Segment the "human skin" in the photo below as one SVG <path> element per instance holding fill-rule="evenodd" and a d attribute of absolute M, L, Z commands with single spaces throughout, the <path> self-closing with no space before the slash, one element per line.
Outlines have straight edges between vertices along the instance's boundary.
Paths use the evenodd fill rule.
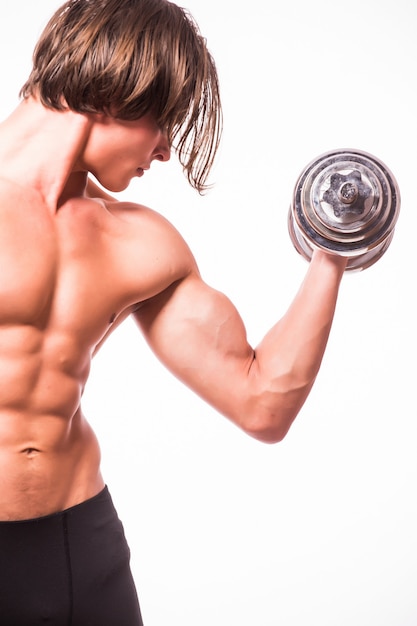
<path fill-rule="evenodd" d="M 128 316 L 132 314 L 153 351 L 172 373 L 218 411 L 250 435 L 269 444 L 283 439 L 309 394 L 320 367 L 334 315 L 339 286 L 347 259 L 315 251 L 302 285 L 284 317 L 277 322 L 256 348 L 249 346 L 243 321 L 229 298 L 203 282 L 193 255 L 183 238 L 164 217 L 144 206 L 117 201 L 87 182 L 89 172 L 110 192 L 123 191 L 134 176 L 142 176 L 154 160 L 167 161 L 171 153 L 166 136 L 150 115 L 133 122 L 124 122 L 102 114 L 85 114 L 47 109 L 32 97 L 22 102 L 0 128 L 0 520 L 22 520 L 60 511 L 92 497 L 104 487 L 98 441 L 82 413 L 81 398 L 89 374 L 92 357 L 112 330 Z"/>

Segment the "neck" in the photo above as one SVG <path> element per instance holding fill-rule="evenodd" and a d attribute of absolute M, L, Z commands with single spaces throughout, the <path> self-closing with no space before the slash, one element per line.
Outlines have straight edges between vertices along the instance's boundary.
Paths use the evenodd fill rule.
<path fill-rule="evenodd" d="M 58 111 L 45 108 L 36 98 L 29 98 L 20 103 L 13 113 L 0 126 L 0 169 L 2 176 L 35 189 L 41 194 L 43 200 L 54 212 L 61 203 L 63 197 L 82 195 L 85 189 L 88 172 L 82 170 L 79 165 L 92 125 L 92 116 L 77 113 L 68 110 Z"/>

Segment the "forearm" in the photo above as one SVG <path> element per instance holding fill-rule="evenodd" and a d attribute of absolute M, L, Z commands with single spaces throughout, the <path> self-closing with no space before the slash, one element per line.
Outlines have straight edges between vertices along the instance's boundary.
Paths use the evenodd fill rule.
<path fill-rule="evenodd" d="M 297 294 L 283 318 L 270 330 L 256 349 L 251 369 L 249 375 L 255 392 L 252 399 L 246 430 L 258 438 L 267 441 L 273 441 L 282 439 L 304 403 L 312 387 L 320 367 L 334 316 L 340 282 L 346 265 L 345 259 L 320 252 L 315 252 L 304 280 Z"/>

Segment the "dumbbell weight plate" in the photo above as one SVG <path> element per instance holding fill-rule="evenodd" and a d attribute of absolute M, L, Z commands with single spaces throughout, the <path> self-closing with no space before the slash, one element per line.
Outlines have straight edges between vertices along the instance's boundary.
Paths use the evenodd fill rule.
<path fill-rule="evenodd" d="M 322 155 L 310 163 L 301 173 L 295 186 L 288 218 L 288 226 L 291 239 L 297 251 L 306 259 L 310 260 L 314 249 L 318 248 L 328 252 L 348 257 L 347 270 L 362 270 L 374 264 L 385 252 L 391 243 L 400 207 L 400 195 L 397 183 L 389 169 L 379 160 L 368 153 L 357 150 L 333 150 Z"/>

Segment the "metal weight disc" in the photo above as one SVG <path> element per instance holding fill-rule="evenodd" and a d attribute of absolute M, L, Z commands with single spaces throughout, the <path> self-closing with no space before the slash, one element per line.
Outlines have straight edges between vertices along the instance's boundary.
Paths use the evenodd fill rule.
<path fill-rule="evenodd" d="M 295 186 L 289 213 L 288 224 L 291 239 L 298 252 L 309 261 L 315 248 L 348 257 L 347 270 L 362 270 L 372 265 L 384 254 L 391 242 L 400 207 L 400 195 L 398 186 L 391 172 L 382 162 L 366 152 L 355 150 L 333 150 L 322 155 L 310 163 L 302 172 Z"/>

